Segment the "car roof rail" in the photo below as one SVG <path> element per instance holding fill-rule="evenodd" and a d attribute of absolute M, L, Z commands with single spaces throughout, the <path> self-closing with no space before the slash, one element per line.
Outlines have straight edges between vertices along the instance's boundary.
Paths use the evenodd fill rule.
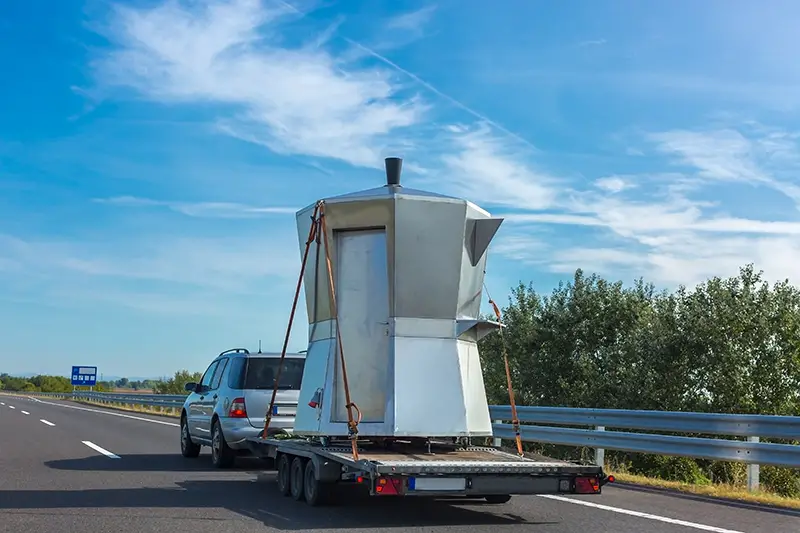
<path fill-rule="evenodd" d="M 218 356 L 219 357 L 229 353 L 241 353 L 248 354 L 249 356 L 250 352 L 245 348 L 234 348 L 232 349 L 226 350 L 220 353 Z"/>

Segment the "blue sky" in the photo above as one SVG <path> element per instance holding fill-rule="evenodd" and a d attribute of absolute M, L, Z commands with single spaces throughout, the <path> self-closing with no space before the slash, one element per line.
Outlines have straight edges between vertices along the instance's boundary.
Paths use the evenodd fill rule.
<path fill-rule="evenodd" d="M 105 375 L 158 376 L 183 368 L 200 371 L 217 352 L 234 346 L 280 348 L 299 262 L 293 211 L 322 197 L 380 185 L 384 156 L 405 158 L 404 184 L 468 198 L 506 219 L 491 249 L 487 281 L 495 299 L 504 303 L 509 287 L 523 279 L 545 292 L 579 268 L 628 282 L 640 276 L 667 288 L 736 273 L 739 266 L 752 261 L 772 280 L 794 278 L 799 259 L 800 73 L 795 56 L 800 5 L 775 0 L 768 11 L 749 1 L 508 1 L 494 4 L 476 1 L 322 0 L 139 1 L 122 3 L 32 0 L 6 3 L 0 17 L 0 339 L 0 371 L 66 373 L 72 364 L 96 364 Z M 291 347 L 302 350 L 306 333 L 303 313 Z"/>

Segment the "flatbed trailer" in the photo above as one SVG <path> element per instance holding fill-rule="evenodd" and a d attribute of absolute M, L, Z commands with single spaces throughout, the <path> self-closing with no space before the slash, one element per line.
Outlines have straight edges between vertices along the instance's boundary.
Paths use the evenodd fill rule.
<path fill-rule="evenodd" d="M 315 440 L 300 438 L 254 438 L 247 439 L 252 452 L 258 457 L 272 461 L 277 472 L 277 485 L 281 493 L 314 506 L 325 505 L 330 501 L 335 488 L 341 484 L 356 484 L 365 487 L 371 496 L 411 496 L 444 497 L 461 496 L 484 499 L 490 503 L 506 503 L 514 494 L 599 494 L 603 485 L 614 479 L 605 475 L 601 466 L 557 460 L 540 455 L 528 454 L 523 457 L 493 447 L 459 445 L 454 442 L 404 442 L 358 441 L 358 460 L 354 459 L 351 444 L 348 440 L 334 441 L 326 439 Z"/>

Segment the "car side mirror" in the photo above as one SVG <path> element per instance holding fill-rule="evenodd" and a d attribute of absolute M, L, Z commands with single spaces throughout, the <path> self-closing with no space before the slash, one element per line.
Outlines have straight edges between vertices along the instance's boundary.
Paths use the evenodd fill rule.
<path fill-rule="evenodd" d="M 197 383 L 191 382 L 185 384 L 185 390 L 189 392 L 195 392 L 197 388 Z"/>

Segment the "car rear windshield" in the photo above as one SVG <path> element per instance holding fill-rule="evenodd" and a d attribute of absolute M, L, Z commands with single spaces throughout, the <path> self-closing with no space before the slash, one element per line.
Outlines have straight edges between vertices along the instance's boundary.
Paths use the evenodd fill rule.
<path fill-rule="evenodd" d="M 273 389 L 278 370 L 280 359 L 275 357 L 263 358 L 241 358 L 241 363 L 237 367 L 236 378 L 234 378 L 233 388 L 242 389 Z M 299 358 L 285 358 L 278 388 L 278 390 L 300 390 L 305 359 Z"/>

